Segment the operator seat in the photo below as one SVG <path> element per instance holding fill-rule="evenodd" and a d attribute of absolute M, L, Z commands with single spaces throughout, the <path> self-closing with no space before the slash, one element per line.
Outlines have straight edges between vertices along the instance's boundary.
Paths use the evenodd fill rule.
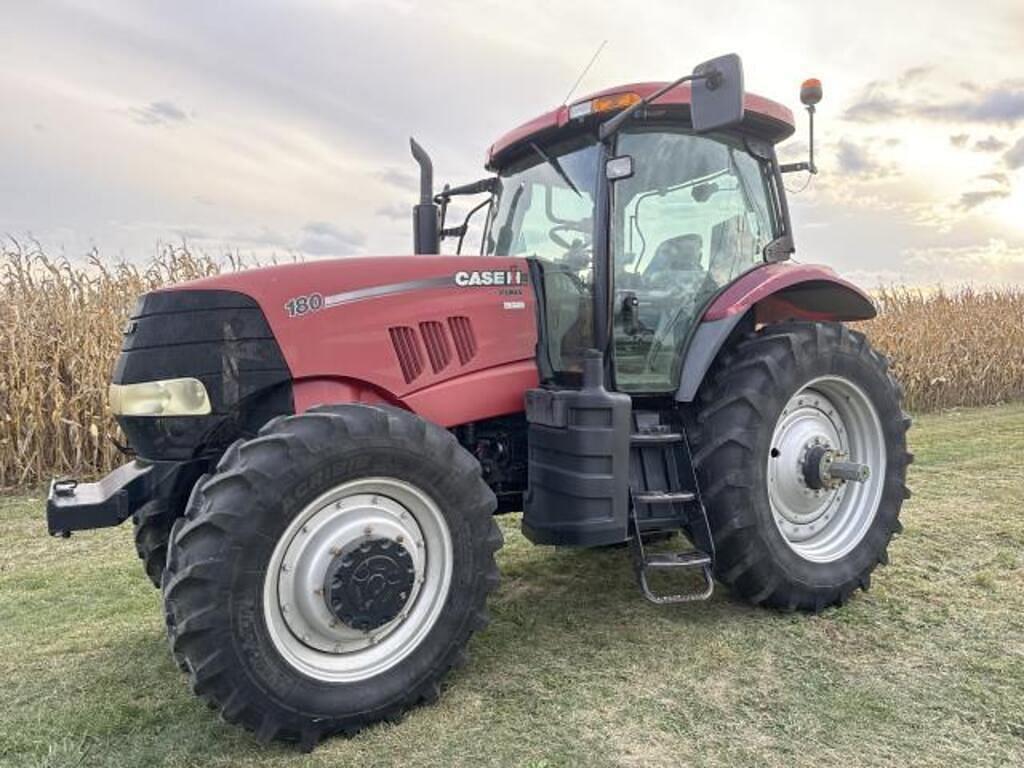
<path fill-rule="evenodd" d="M 701 236 L 697 234 L 684 234 L 667 239 L 658 246 L 646 272 L 652 275 L 664 272 L 672 274 L 701 271 L 702 251 L 703 241 Z"/>

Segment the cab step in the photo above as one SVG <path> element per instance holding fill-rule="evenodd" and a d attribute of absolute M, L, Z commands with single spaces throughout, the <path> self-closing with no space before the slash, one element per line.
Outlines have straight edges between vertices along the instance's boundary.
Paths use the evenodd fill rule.
<path fill-rule="evenodd" d="M 714 586 L 712 571 L 712 557 L 706 553 L 695 550 L 673 553 L 647 553 L 644 548 L 643 537 L 635 527 L 631 544 L 636 577 L 642 593 L 649 602 L 659 605 L 674 604 L 707 600 L 713 594 Z M 695 589 L 665 594 L 655 592 L 651 587 L 648 577 L 650 571 L 664 569 L 699 569 L 701 578 L 701 586 Z"/>
<path fill-rule="evenodd" d="M 634 493 L 633 497 L 635 503 L 644 504 L 667 504 L 691 502 L 696 500 L 696 494 L 688 491 L 646 491 Z"/>
<path fill-rule="evenodd" d="M 638 447 L 657 446 L 678 444 L 683 442 L 683 436 L 681 433 L 668 431 L 643 431 L 631 434 L 631 445 Z"/>
<path fill-rule="evenodd" d="M 651 553 L 646 555 L 645 562 L 647 568 L 688 568 L 711 565 L 711 558 L 705 553 L 693 550 L 677 553 Z"/>

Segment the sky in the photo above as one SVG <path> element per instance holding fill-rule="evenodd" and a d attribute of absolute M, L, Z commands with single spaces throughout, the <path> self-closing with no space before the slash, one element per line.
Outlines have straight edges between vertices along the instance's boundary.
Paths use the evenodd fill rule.
<path fill-rule="evenodd" d="M 574 96 L 627 82 L 674 79 L 705 59 L 731 51 L 743 56 L 747 89 L 785 103 L 798 114 L 798 132 L 778 150 L 787 161 L 805 158 L 807 127 L 798 99 L 799 83 L 813 75 L 825 84 L 816 119 L 818 176 L 787 175 L 799 261 L 825 263 L 869 287 L 885 284 L 1024 284 L 1024 1 L 1006 0 L 695 2 L 506 1 L 204 0 L 0 1 L 0 234 L 38 240 L 48 251 L 79 259 L 94 247 L 106 258 L 146 261 L 161 244 L 183 241 L 206 252 L 313 257 L 411 252 L 411 208 L 416 196 L 416 168 L 408 153 L 408 136 L 415 136 L 433 155 L 437 183 L 472 181 L 482 176 L 486 148 L 505 131 L 558 105 L 602 41 L 608 41 Z"/>

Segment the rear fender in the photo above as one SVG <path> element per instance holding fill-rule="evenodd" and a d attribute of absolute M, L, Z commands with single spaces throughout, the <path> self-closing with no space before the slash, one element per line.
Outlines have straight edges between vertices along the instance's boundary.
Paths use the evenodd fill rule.
<path fill-rule="evenodd" d="M 755 327 L 791 319 L 831 321 L 852 321 L 872 319 L 877 311 L 868 295 L 827 267 L 816 265 L 797 265 L 783 262 L 761 266 L 743 275 L 719 294 L 706 310 L 685 354 L 676 401 L 692 402 L 709 368 L 729 337 L 743 321 Z"/>

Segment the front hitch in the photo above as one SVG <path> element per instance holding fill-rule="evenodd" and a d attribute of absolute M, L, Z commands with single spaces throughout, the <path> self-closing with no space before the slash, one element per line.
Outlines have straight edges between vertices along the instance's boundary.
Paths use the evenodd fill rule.
<path fill-rule="evenodd" d="M 197 462 L 150 462 L 136 460 L 117 468 L 97 482 L 83 483 L 70 479 L 57 479 L 51 482 L 46 509 L 49 535 L 67 537 L 74 531 L 115 526 L 123 522 L 167 484 L 174 482 L 183 470 L 196 467 Z"/>

